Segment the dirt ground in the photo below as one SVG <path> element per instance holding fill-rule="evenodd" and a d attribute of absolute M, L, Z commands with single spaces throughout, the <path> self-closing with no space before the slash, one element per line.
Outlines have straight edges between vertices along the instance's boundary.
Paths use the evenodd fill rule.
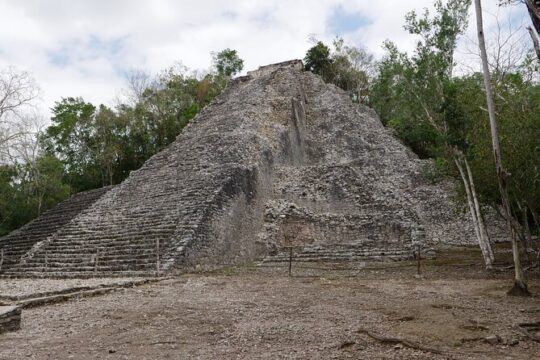
<path fill-rule="evenodd" d="M 98 278 L 76 279 L 38 279 L 40 278 L 29 279 L 25 278 L 21 279 L 0 279 L 0 302 L 5 302 L 11 299 L 21 299 L 46 295 L 49 293 L 55 293 L 69 290 L 90 288 L 103 287 L 132 283 L 142 282 L 144 278 L 134 278 L 125 277 L 121 278 Z"/>
<path fill-rule="evenodd" d="M 416 268 L 414 263 L 369 264 L 365 267 L 348 264 L 293 264 L 293 276 L 288 278 L 286 265 L 267 266 L 244 265 L 210 273 L 188 274 L 146 285 L 117 291 L 106 295 L 24 310 L 21 330 L 0 335 L 0 359 L 318 359 L 540 359 L 540 344 L 529 339 L 516 329 L 518 323 L 540 321 L 540 272 L 531 270 L 527 273 L 530 289 L 536 296 L 525 298 L 510 297 L 505 294 L 511 284 L 512 270 L 486 273 L 481 267 L 477 250 L 461 250 L 442 252 L 437 260 L 422 263 L 422 278 L 415 278 Z M 362 328 L 380 336 L 401 338 L 443 352 L 439 354 L 409 348 L 400 344 L 381 342 L 367 335 Z M 491 336 L 493 344 L 484 339 Z"/>

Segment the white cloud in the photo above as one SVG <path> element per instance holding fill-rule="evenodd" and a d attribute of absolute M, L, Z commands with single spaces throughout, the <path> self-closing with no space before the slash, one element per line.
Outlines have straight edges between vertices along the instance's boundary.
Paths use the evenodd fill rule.
<path fill-rule="evenodd" d="M 180 61 L 191 69 L 207 69 L 210 65 L 210 52 L 230 47 L 238 50 L 248 70 L 269 63 L 303 57 L 310 44 L 307 39 L 312 34 L 328 42 L 336 35 L 331 32 L 329 23 L 338 6 L 346 13 L 359 15 L 367 21 L 367 25 L 342 35 L 350 42 L 363 45 L 380 56 L 382 41 L 392 38 L 402 49 L 411 50 L 415 41 L 402 29 L 404 14 L 413 9 L 419 10 L 432 5 L 432 0 L 390 0 L 384 1 L 362 0 L 301 0 L 297 1 L 275 0 L 182 1 L 174 0 L 48 0 L 0 0 L 0 67 L 12 65 L 32 72 L 43 89 L 43 107 L 49 108 L 63 96 L 81 96 L 94 103 L 110 103 L 123 85 L 122 71 L 137 67 L 155 73 Z M 493 2 L 484 1 L 487 10 L 494 13 L 497 9 Z M 515 8 L 502 11 L 519 11 Z"/>

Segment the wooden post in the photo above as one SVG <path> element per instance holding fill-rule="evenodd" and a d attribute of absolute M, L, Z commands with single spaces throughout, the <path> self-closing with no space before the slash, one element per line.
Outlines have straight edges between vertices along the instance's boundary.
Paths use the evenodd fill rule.
<path fill-rule="evenodd" d="M 4 248 L 2 248 L 0 252 L 0 272 L 1 270 L 3 265 L 4 259 Z"/>
<path fill-rule="evenodd" d="M 48 269 L 48 251 L 46 251 L 45 254 L 45 269 Z"/>
<path fill-rule="evenodd" d="M 157 238 L 156 241 L 156 264 L 157 276 L 159 276 L 160 272 L 160 253 L 159 255 L 160 249 L 159 238 Z"/>
<path fill-rule="evenodd" d="M 97 252 L 96 253 L 94 257 L 94 273 L 96 276 L 98 268 L 98 263 L 99 251 Z"/>
<path fill-rule="evenodd" d="M 417 275 L 420 276 L 421 276 L 421 246 L 420 242 L 418 242 L 417 247 Z"/>
<path fill-rule="evenodd" d="M 291 277 L 292 268 L 292 264 L 293 250 L 292 246 L 290 247 L 289 248 L 289 261 L 288 276 Z"/>

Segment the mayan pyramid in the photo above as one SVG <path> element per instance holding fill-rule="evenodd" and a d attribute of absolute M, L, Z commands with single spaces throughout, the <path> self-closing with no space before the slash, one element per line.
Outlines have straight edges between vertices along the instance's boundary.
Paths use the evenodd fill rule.
<path fill-rule="evenodd" d="M 265 258 L 280 261 L 286 248 L 294 247 L 298 259 L 313 260 L 401 259 L 410 257 L 419 241 L 424 248 L 444 244 L 465 244 L 474 242 L 474 232 L 467 216 L 455 211 L 453 183 L 431 185 L 422 174 L 426 165 L 385 128 L 372 110 L 352 102 L 346 93 L 309 72 L 304 72 L 302 62 L 297 60 L 263 67 L 231 82 L 219 97 L 196 116 L 172 144 L 154 156 L 118 186 L 77 195 L 25 226 L 0 240 L 4 255 L 1 273 L 5 276 L 125 276 L 175 272 L 198 267 L 215 266 Z"/>

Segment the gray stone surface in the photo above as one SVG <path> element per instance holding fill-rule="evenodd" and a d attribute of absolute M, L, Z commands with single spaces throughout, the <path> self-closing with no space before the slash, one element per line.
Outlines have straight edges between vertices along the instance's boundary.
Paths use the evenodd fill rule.
<path fill-rule="evenodd" d="M 20 329 L 21 315 L 21 309 L 16 306 L 0 306 L 0 333 L 11 331 L 15 331 Z"/>
<path fill-rule="evenodd" d="M 98 189 L 92 190 L 79 193 L 60 203 L 55 207 L 43 213 L 41 216 L 6 236 L 0 238 L 0 273 L 10 269 L 19 262 L 20 258 L 24 255 L 36 244 L 42 240 L 50 236 L 64 226 L 82 211 L 87 208 L 104 194 L 113 187 L 105 187 Z"/>
<path fill-rule="evenodd" d="M 219 97 L 194 118 L 174 143 L 150 159 L 122 183 L 109 191 L 53 234 L 34 244 L 18 264 L 5 274 L 12 276 L 88 276 L 118 274 L 125 276 L 142 275 L 235 263 L 271 255 L 279 255 L 288 245 L 313 254 L 313 259 L 385 257 L 409 258 L 415 242 L 421 241 L 424 247 L 446 244 L 469 244 L 475 241 L 469 218 L 455 210 L 453 182 L 433 185 L 423 179 L 422 170 L 426 162 L 419 159 L 385 128 L 372 110 L 352 103 L 345 92 L 322 81 L 318 76 L 303 71 L 300 60 L 267 66 L 232 81 Z"/>

